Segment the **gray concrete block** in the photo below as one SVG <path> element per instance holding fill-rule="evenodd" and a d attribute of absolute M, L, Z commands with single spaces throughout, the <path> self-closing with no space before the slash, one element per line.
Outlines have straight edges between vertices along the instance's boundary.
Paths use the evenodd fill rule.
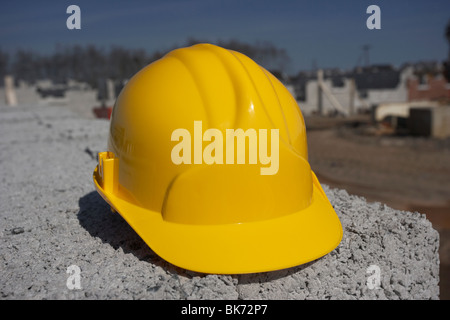
<path fill-rule="evenodd" d="M 432 135 L 433 137 L 440 138 L 446 138 L 450 137 L 450 106 L 440 106 L 442 107 L 437 107 L 433 109 Z"/>
<path fill-rule="evenodd" d="M 279 271 L 242 275 L 207 275 L 184 270 L 161 259 L 145 244 L 119 215 L 111 212 L 108 206 L 94 190 L 92 179 L 96 153 L 105 150 L 109 124 L 106 120 L 80 119 L 63 107 L 31 106 L 14 108 L 0 108 L 0 271 L 0 298 L 5 299 L 439 299 L 439 236 L 425 216 L 418 213 L 397 211 L 379 203 L 368 203 L 362 198 L 350 195 L 344 190 L 324 188 L 344 227 L 344 237 L 337 249 L 324 257 L 304 265 Z M 80 267 L 80 289 L 70 290 L 66 284 L 71 275 L 66 271 L 71 264 Z M 380 287 L 372 289 L 366 283 L 374 279 L 368 268 L 374 265 L 379 268 Z"/>

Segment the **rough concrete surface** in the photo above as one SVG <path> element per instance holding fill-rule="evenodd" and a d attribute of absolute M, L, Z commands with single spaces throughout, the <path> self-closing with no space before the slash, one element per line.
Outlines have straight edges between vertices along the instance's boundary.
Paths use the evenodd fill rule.
<path fill-rule="evenodd" d="M 394 210 L 380 203 L 367 203 L 363 198 L 348 195 L 346 191 L 323 186 L 344 227 L 344 237 L 338 248 L 326 256 L 308 264 L 280 271 L 242 275 L 206 275 L 180 269 L 159 258 L 136 234 L 118 214 L 112 213 L 107 205 L 94 190 L 91 173 L 96 165 L 96 153 L 105 149 L 109 123 L 104 120 L 82 119 L 64 107 L 28 105 L 17 108 L 0 107 L 0 299 L 439 299 L 439 236 L 425 216 L 418 213 Z M 80 266 L 80 289 L 69 290 L 67 284 L 70 274 L 66 271 L 70 265 Z M 370 265 L 379 266 L 380 288 L 370 289 L 366 282 L 378 275 L 367 272 Z"/>

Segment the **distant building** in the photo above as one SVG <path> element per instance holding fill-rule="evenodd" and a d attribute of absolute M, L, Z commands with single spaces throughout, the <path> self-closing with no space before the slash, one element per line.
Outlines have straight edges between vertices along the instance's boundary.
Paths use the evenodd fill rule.
<path fill-rule="evenodd" d="M 337 69 L 324 69 L 324 83 L 342 107 L 355 112 L 368 111 L 381 104 L 388 103 L 401 103 L 409 101 L 442 100 L 450 101 L 450 86 L 443 75 L 441 66 L 435 62 L 422 62 L 413 64 L 407 64 L 397 69 L 390 65 L 374 65 L 367 67 L 360 67 L 348 72 Z M 295 96 L 305 115 L 318 110 L 318 105 L 322 103 L 322 113 L 327 114 L 337 112 L 330 101 L 325 96 L 319 97 L 319 86 L 316 72 L 311 71 L 307 72 L 301 72 L 295 77 L 291 79 L 294 90 Z"/>
<path fill-rule="evenodd" d="M 444 75 L 444 66 L 434 63 L 423 64 L 417 65 L 413 74 L 408 81 L 408 101 L 435 101 L 450 102 L 450 84 Z"/>
<path fill-rule="evenodd" d="M 354 77 L 357 89 L 360 99 L 356 103 L 357 107 L 364 105 L 368 106 L 371 108 L 381 103 L 392 102 L 402 102 L 407 101 L 408 91 L 407 82 L 413 71 L 413 67 L 405 67 L 398 70 L 389 65 L 376 65 L 364 69 L 360 71 L 358 69 L 350 76 Z"/>

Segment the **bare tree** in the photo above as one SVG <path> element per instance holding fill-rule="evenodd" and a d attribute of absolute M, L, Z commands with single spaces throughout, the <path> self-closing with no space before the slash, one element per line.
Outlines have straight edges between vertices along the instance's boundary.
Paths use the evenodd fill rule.
<path fill-rule="evenodd" d="M 223 40 L 219 40 L 214 42 L 217 45 L 227 49 L 237 51 L 249 57 L 267 69 L 274 70 L 281 72 L 285 72 L 288 70 L 290 63 L 290 58 L 285 49 L 278 48 L 270 42 L 266 41 L 253 44 L 242 42 L 236 39 L 232 39 L 227 41 Z M 204 41 L 194 38 L 188 38 L 186 42 L 186 46 L 190 46 L 199 43 L 204 43 L 209 41 Z"/>
<path fill-rule="evenodd" d="M 449 49 L 448 54 L 447 61 L 444 62 L 444 75 L 447 80 L 447 82 L 450 82 L 450 20 L 449 20 L 445 29 L 445 36 L 449 44 Z"/>
<path fill-rule="evenodd" d="M 49 79 L 56 83 L 64 83 L 69 79 L 87 82 L 92 88 L 98 88 L 99 80 L 109 78 L 119 83 L 130 78 L 141 69 L 150 63 L 164 56 L 165 52 L 158 50 L 148 54 L 144 49 L 129 49 L 118 46 L 113 46 L 108 51 L 91 44 L 86 46 L 75 45 L 69 46 L 57 45 L 53 53 L 44 57 L 33 52 L 20 49 L 14 55 L 12 66 L 12 71 L 16 79 L 21 79 L 33 84 L 38 79 Z M 242 52 L 268 69 L 280 71 L 285 71 L 289 63 L 289 57 L 284 49 L 279 49 L 269 42 L 260 42 L 250 44 L 233 39 L 228 41 L 218 40 L 216 44 L 225 48 Z M 8 62 L 8 56 L 0 51 L 0 73 L 4 72 Z M 186 46 L 204 42 L 190 37 L 186 42 Z"/>

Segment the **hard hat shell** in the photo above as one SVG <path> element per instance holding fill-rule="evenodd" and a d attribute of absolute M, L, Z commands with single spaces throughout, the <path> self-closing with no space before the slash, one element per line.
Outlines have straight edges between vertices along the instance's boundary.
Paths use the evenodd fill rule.
<path fill-rule="evenodd" d="M 99 154 L 99 163 L 94 172 L 94 180 L 97 191 L 131 226 L 156 254 L 174 265 L 197 272 L 231 274 L 270 271 L 296 266 L 316 259 L 332 251 L 341 241 L 342 229 L 339 219 L 321 187 L 308 162 L 306 132 L 303 117 L 296 101 L 283 84 L 270 73 L 243 54 L 209 44 L 199 44 L 186 48 L 177 49 L 139 71 L 126 85 L 118 97 L 111 116 L 108 151 Z M 186 128 L 196 140 L 193 123 L 201 120 L 203 132 L 209 128 L 214 128 L 226 135 L 226 129 L 279 129 L 279 168 L 275 174 L 263 175 L 260 170 L 263 164 L 197 163 L 174 164 L 171 157 L 172 149 L 177 142 L 172 141 L 172 133 L 179 128 Z"/>

